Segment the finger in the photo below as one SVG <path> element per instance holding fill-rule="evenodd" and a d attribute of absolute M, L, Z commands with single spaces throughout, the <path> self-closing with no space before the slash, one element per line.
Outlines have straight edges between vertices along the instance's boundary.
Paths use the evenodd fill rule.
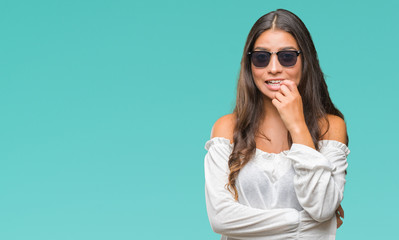
<path fill-rule="evenodd" d="M 281 85 L 284 85 L 288 87 L 292 92 L 296 92 L 298 91 L 297 88 L 296 83 L 291 80 L 283 80 L 281 83 Z"/>
<path fill-rule="evenodd" d="M 281 103 L 285 98 L 285 96 L 279 92 L 278 91 L 275 95 L 275 99 L 276 99 Z"/>
<path fill-rule="evenodd" d="M 280 92 L 285 96 L 289 96 L 291 94 L 291 90 L 285 85 L 281 85 L 280 88 Z"/>
<path fill-rule="evenodd" d="M 272 103 L 278 110 L 281 106 L 281 105 L 280 101 L 275 98 L 276 99 L 272 99 Z"/>

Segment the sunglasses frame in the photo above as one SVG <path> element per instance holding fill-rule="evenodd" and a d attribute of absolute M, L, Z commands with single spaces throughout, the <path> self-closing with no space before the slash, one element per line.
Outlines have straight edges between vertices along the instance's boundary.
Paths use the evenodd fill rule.
<path fill-rule="evenodd" d="M 268 62 L 266 66 L 262 67 L 259 67 L 254 64 L 254 66 L 258 67 L 259 68 L 264 68 L 268 66 L 270 62 L 270 59 L 273 54 L 276 54 L 279 62 L 283 67 L 291 67 L 296 65 L 297 60 L 296 58 L 295 64 L 291 65 L 285 66 L 280 62 L 279 55 L 282 52 L 295 52 L 297 58 L 302 52 L 299 50 L 283 50 L 276 52 L 271 52 L 263 50 L 259 51 L 252 51 L 247 53 L 250 57 L 251 62 L 253 65 L 252 57 L 252 53 L 259 52 L 265 52 L 270 54 L 269 62 Z"/>

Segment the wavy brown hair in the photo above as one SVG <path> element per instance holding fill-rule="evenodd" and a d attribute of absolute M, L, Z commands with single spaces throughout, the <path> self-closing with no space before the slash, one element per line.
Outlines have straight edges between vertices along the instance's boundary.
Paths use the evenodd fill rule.
<path fill-rule="evenodd" d="M 344 118 L 343 114 L 335 107 L 330 98 L 325 80 L 324 75 L 320 67 L 316 50 L 310 34 L 303 22 L 297 16 L 291 12 L 283 9 L 278 9 L 259 18 L 253 26 L 248 35 L 242 56 L 240 73 L 237 86 L 236 105 L 234 111 L 236 119 L 233 138 L 234 146 L 228 162 L 230 171 L 226 187 L 234 196 L 235 200 L 238 200 L 238 193 L 236 187 L 236 179 L 240 171 L 253 156 L 256 150 L 255 136 L 258 132 L 260 123 L 266 114 L 263 104 L 263 94 L 259 91 L 254 82 L 251 69 L 251 64 L 248 52 L 252 51 L 256 40 L 265 31 L 272 28 L 283 30 L 291 34 L 296 40 L 301 51 L 302 65 L 302 76 L 298 88 L 300 94 L 302 98 L 305 121 L 312 137 L 313 142 L 317 150 L 319 150 L 318 142 L 328 130 L 329 126 L 327 114 L 332 114 Z M 327 124 L 327 130 L 322 134 L 319 124 L 319 121 L 324 119 Z M 288 132 L 287 139 L 290 147 L 292 144 L 292 139 Z"/>

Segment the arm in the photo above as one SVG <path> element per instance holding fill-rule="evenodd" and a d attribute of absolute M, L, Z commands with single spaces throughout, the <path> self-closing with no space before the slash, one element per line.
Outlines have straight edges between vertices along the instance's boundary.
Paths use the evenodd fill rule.
<path fill-rule="evenodd" d="M 345 172 L 347 165 L 346 158 L 349 151 L 343 142 L 346 142 L 346 127 L 344 122 L 341 118 L 334 116 L 329 116 L 330 128 L 328 132 L 324 135 L 324 140 L 336 140 L 333 142 L 329 142 L 330 147 L 326 147 L 326 151 L 317 152 L 304 119 L 302 100 L 294 81 L 287 80 L 282 82 L 280 90 L 272 101 L 273 104 L 277 109 L 287 129 L 290 133 L 292 138 L 293 144 L 288 156 L 293 161 L 293 165 L 296 172 L 294 179 L 294 186 L 300 203 L 313 219 L 320 222 L 328 220 L 333 216 L 343 197 L 343 192 L 345 180 Z M 326 129 L 326 124 L 322 122 L 321 127 L 324 133 Z"/>
<path fill-rule="evenodd" d="M 252 208 L 241 204 L 235 201 L 232 194 L 224 187 L 228 180 L 228 175 L 229 171 L 228 164 L 228 158 L 231 151 L 231 147 L 227 139 L 219 137 L 220 138 L 214 138 L 207 142 L 206 147 L 208 151 L 205 157 L 205 191 L 207 212 L 212 229 L 217 233 L 229 236 L 241 238 L 272 235 L 290 231 L 296 229 L 299 223 L 299 214 L 297 210 L 291 208 L 266 210 Z"/>
<path fill-rule="evenodd" d="M 217 233 L 242 239 L 247 237 L 262 236 L 266 236 L 284 232 L 297 228 L 299 221 L 299 214 L 297 210 L 291 208 L 267 210 L 252 208 L 236 202 L 232 194 L 224 187 L 228 182 L 228 175 L 230 171 L 228 164 L 228 160 L 232 150 L 233 131 L 235 123 L 235 115 L 230 114 L 220 118 L 214 125 L 212 129 L 211 138 L 206 144 L 205 148 L 208 152 L 205 157 L 205 191 L 207 212 L 212 229 Z"/>
<path fill-rule="evenodd" d="M 347 167 L 347 163 L 346 158 L 349 151 L 345 145 L 337 141 L 324 141 L 321 143 L 326 145 L 319 152 L 307 146 L 300 144 L 293 144 L 288 156 L 292 160 L 296 175 L 294 178 L 294 187 L 299 201 L 301 205 L 309 214 L 314 220 L 321 222 L 331 219 L 342 201 L 345 181 L 345 171 Z"/>

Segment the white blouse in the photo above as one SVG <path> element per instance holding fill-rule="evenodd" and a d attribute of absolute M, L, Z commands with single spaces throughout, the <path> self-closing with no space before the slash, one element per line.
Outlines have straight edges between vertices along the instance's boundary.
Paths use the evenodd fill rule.
<path fill-rule="evenodd" d="M 335 213 L 343 198 L 345 179 L 345 171 L 347 167 L 347 156 L 350 152 L 347 146 L 340 142 L 332 140 L 323 140 L 319 141 L 320 151 L 301 144 L 292 144 L 290 150 L 275 154 L 256 149 L 254 156 L 240 171 L 236 181 L 236 186 L 238 193 L 238 203 L 233 196 L 225 187 L 228 182 L 229 167 L 228 160 L 233 148 L 228 139 L 220 137 L 216 137 L 206 142 L 205 148 L 208 152 L 204 161 L 206 206 L 209 219 L 213 231 L 222 235 L 221 240 L 249 239 L 256 240 L 270 239 L 274 240 L 283 239 L 335 239 L 337 223 Z"/>

